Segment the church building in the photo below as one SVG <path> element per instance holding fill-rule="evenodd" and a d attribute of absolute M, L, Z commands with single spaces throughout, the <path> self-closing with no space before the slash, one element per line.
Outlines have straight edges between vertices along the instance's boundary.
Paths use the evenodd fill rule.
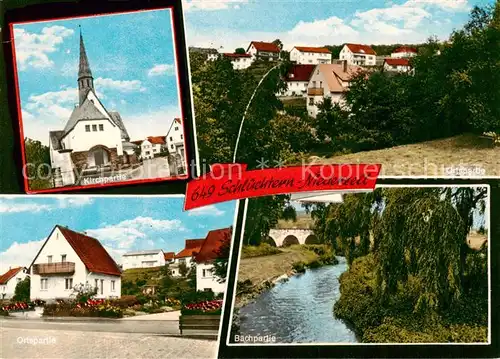
<path fill-rule="evenodd" d="M 123 121 L 119 113 L 107 110 L 96 95 L 93 76 L 90 67 L 81 32 L 80 35 L 80 52 L 78 78 L 78 86 L 79 102 L 75 106 L 63 130 L 49 132 L 49 142 L 51 165 L 55 180 L 55 187 L 73 185 L 77 182 L 77 173 L 84 174 L 93 174 L 103 171 L 114 171 L 137 163 L 136 151 L 137 145 L 130 142 L 130 138 Z"/>

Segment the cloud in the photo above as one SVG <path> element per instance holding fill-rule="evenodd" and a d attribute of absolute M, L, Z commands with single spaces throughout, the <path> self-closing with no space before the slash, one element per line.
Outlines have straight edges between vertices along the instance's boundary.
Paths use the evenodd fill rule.
<path fill-rule="evenodd" d="M 185 11 L 194 10 L 203 10 L 205 11 L 222 10 L 231 8 L 231 5 L 236 4 L 235 7 L 240 5 L 237 4 L 244 3 L 248 3 L 248 0 L 183 0 L 183 8 Z"/>
<path fill-rule="evenodd" d="M 317 37 L 319 33 L 321 37 L 328 36 L 336 37 L 334 36 L 356 35 L 358 32 L 351 27 L 345 24 L 343 20 L 335 16 L 325 19 L 319 20 L 315 20 L 311 22 L 298 21 L 297 25 L 287 33 L 292 36 L 303 36 L 308 34 L 312 37 Z"/>
<path fill-rule="evenodd" d="M 173 64 L 155 64 L 148 72 L 148 77 L 160 76 L 164 75 L 171 76 L 175 74 L 175 68 Z"/>
<path fill-rule="evenodd" d="M 55 64 L 47 55 L 58 50 L 59 46 L 63 43 L 65 38 L 70 36 L 75 32 L 71 29 L 69 29 L 62 26 L 51 26 L 49 27 L 44 27 L 40 33 L 32 33 L 28 32 L 22 28 L 14 28 L 14 35 L 16 58 L 18 64 L 19 70 L 25 70 L 28 68 L 32 68 L 41 69 L 51 67 Z"/>
<path fill-rule="evenodd" d="M 59 207 L 61 208 L 74 207 L 78 207 L 92 204 L 93 203 L 93 199 L 89 197 L 81 196 L 77 196 L 73 197 L 67 197 L 59 198 Z"/>
<path fill-rule="evenodd" d="M 37 213 L 43 211 L 47 211 L 52 209 L 51 205 L 44 204 L 40 204 L 32 202 L 18 203 L 14 203 L 11 201 L 8 203 L 2 200 L 0 203 L 0 213 L 15 213 L 28 212 Z"/>
<path fill-rule="evenodd" d="M 133 136 L 132 140 L 139 140 L 147 138 L 149 136 L 158 136 L 162 135 L 165 136 L 174 118 L 182 118 L 179 107 L 166 107 L 161 109 L 149 112 L 145 111 L 138 113 L 132 113 L 126 114 L 122 113 L 122 116 L 126 124 L 128 132 Z"/>
<path fill-rule="evenodd" d="M 429 8 L 436 7 L 442 9 L 446 11 L 456 11 L 461 12 L 470 10 L 470 5 L 468 4 L 468 0 L 409 0 L 402 6 L 413 7 L 424 7 Z"/>
<path fill-rule="evenodd" d="M 65 197 L 59 198 L 52 203 L 37 203 L 37 201 L 27 201 L 24 199 L 12 199 L 8 198 L 0 200 L 0 213 L 17 213 L 26 212 L 37 213 L 43 211 L 50 211 L 63 208 L 74 207 L 78 207 L 92 204 L 93 200 L 88 197 L 79 196 L 77 197 Z"/>
<path fill-rule="evenodd" d="M 142 244 L 147 245 L 150 243 L 151 237 L 157 237 L 163 233 L 172 231 L 181 232 L 186 231 L 181 221 L 176 219 L 172 220 L 164 219 L 154 219 L 150 217 L 142 217 L 140 216 L 133 219 L 123 221 L 119 223 L 105 226 L 100 228 L 86 230 L 87 234 L 96 238 L 103 243 L 113 248 L 121 250 L 125 250 Z"/>
<path fill-rule="evenodd" d="M 188 212 L 189 216 L 219 216 L 224 215 L 225 211 L 220 210 L 214 205 L 208 205 L 210 206 L 206 206 L 198 208 L 193 209 L 189 211 Z"/>
<path fill-rule="evenodd" d="M 21 266 L 28 267 L 40 249 L 46 239 L 41 239 L 41 240 L 24 243 L 13 242 L 10 246 L 6 251 L 0 253 L 0 273 L 4 273 L 11 267 L 16 267 Z"/>
<path fill-rule="evenodd" d="M 113 90 L 126 93 L 127 92 L 136 92 L 134 91 L 144 92 L 146 89 L 142 86 L 142 82 L 139 80 L 116 80 L 108 78 L 102 78 L 100 77 L 94 80 L 94 84 L 96 88 L 101 88 L 105 90 Z"/>

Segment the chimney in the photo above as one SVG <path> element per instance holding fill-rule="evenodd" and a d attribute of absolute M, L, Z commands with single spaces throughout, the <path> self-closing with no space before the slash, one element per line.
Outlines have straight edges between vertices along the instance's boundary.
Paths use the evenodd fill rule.
<path fill-rule="evenodd" d="M 343 68 L 343 72 L 347 72 L 347 60 L 343 60 L 342 66 Z"/>

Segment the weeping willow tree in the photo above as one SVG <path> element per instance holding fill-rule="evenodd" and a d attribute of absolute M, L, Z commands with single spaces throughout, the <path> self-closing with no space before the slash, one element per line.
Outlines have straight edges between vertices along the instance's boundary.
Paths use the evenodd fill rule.
<path fill-rule="evenodd" d="M 415 306 L 415 310 L 422 311 L 429 309 L 435 310 L 446 307 L 459 298 L 463 291 L 462 283 L 465 259 L 462 264 L 463 245 L 467 245 L 467 236 L 473 224 L 473 211 L 486 193 L 481 189 L 466 188 L 452 189 L 422 189 L 408 188 L 386 190 L 384 195 L 386 205 L 378 223 L 376 234 L 377 248 L 375 255 L 377 266 L 377 283 L 383 299 L 396 292 L 399 284 L 407 281 L 410 275 L 418 278 L 423 289 Z"/>
<path fill-rule="evenodd" d="M 314 220 L 314 231 L 321 243 L 327 243 L 331 244 L 335 251 L 340 252 L 345 255 L 349 265 L 356 257 L 368 254 L 370 247 L 370 241 L 373 222 L 372 218 L 373 214 L 380 202 L 380 189 L 373 192 L 364 194 L 345 194 L 343 203 L 327 204 L 316 204 L 305 208 L 311 211 L 311 216 Z"/>

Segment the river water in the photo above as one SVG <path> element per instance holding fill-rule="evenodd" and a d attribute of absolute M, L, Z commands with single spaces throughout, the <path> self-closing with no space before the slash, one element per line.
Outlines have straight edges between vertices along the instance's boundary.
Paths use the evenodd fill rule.
<path fill-rule="evenodd" d="M 355 334 L 342 320 L 335 318 L 333 311 L 333 306 L 340 296 L 340 286 L 338 278 L 347 268 L 345 257 L 338 257 L 339 264 L 331 266 L 326 266 L 316 269 L 308 269 L 305 273 L 291 277 L 288 281 L 280 283 L 258 297 L 256 301 L 245 306 L 240 309 L 240 335 L 264 336 L 268 335 L 276 337 L 276 343 L 350 343 L 357 342 Z"/>

